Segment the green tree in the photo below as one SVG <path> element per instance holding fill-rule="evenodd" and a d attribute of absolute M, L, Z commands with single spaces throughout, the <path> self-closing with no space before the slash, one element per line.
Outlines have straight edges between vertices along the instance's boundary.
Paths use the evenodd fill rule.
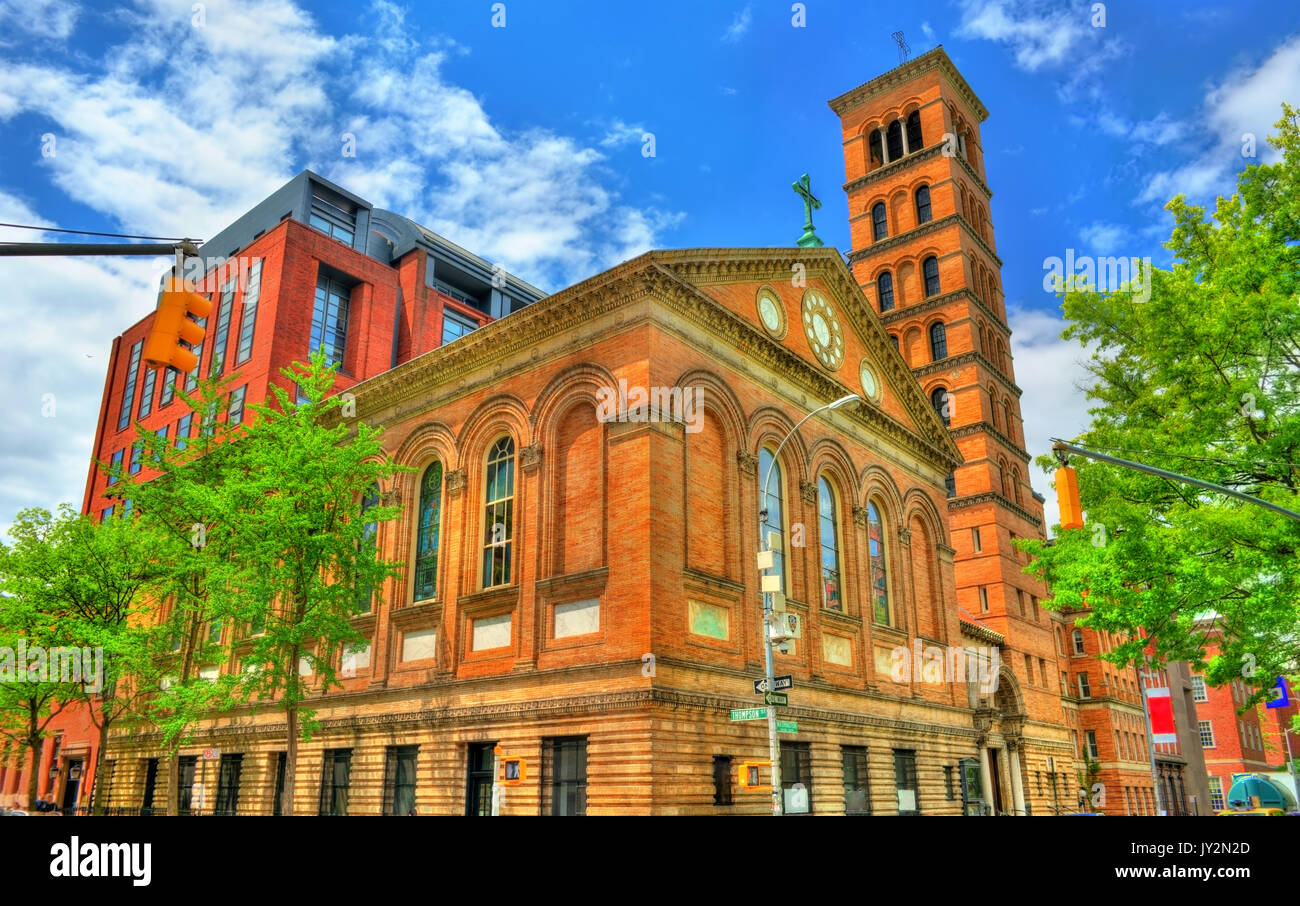
<path fill-rule="evenodd" d="M 1279 163 L 1247 166 L 1231 198 L 1219 198 L 1212 218 L 1180 195 L 1166 205 L 1176 222 L 1169 243 L 1174 266 L 1150 274 L 1151 298 L 1143 304 L 1126 293 L 1065 292 L 1066 337 L 1091 348 L 1091 425 L 1077 443 L 1229 487 L 1287 508 L 1300 510 L 1300 132 L 1297 110 L 1284 104 L 1271 144 L 1284 155 Z M 1206 666 L 1207 631 L 1216 634 L 1221 653 L 1209 662 L 1208 679 L 1216 685 L 1243 676 L 1263 694 L 1276 675 L 1295 671 L 1300 631 L 1300 523 L 1238 500 L 1108 464 L 1076 461 L 1087 526 L 1059 532 L 1053 543 L 1031 540 L 1016 542 L 1036 558 L 1026 570 L 1042 575 L 1052 588 L 1055 608 L 1090 609 L 1087 625 L 1129 637 L 1107 657 L 1120 665 L 1141 661 L 1140 628 L 1155 638 L 1157 658 Z M 1039 461 L 1048 470 L 1056 465 L 1046 456 Z"/>
<path fill-rule="evenodd" d="M 219 614 L 260 630 L 241 641 L 242 658 L 239 676 L 242 694 L 256 700 L 275 700 L 287 719 L 287 749 L 282 814 L 292 815 L 298 738 L 308 739 L 315 728 L 313 709 L 304 706 L 310 697 L 340 686 L 337 666 L 345 647 L 363 642 L 353 620 L 371 601 L 397 565 L 379 558 L 373 541 L 375 524 L 396 517 L 398 509 L 378 502 L 377 489 L 401 469 L 383 454 L 379 430 L 356 422 L 344 409 L 345 398 L 329 395 L 336 375 L 319 352 L 309 366 L 298 363 L 281 373 L 297 385 L 301 403 L 273 384 L 274 405 L 254 405 L 243 436 L 230 445 L 216 513 L 217 521 L 230 527 L 228 571 L 219 589 Z M 300 662 L 311 666 L 311 675 L 302 675 Z"/>
<path fill-rule="evenodd" d="M 94 652 L 93 669 L 89 658 L 81 659 L 82 683 L 65 684 L 63 703 L 82 702 L 99 733 L 98 765 L 107 757 L 111 729 L 118 721 L 139 714 L 141 683 L 119 681 L 125 675 L 148 676 L 147 635 L 153 629 L 148 592 L 161 573 L 152 542 L 129 520 L 120 516 L 101 522 L 64 504 L 55 516 L 40 508 L 22 511 L 9 533 L 15 543 L 0 563 L 0 582 L 6 591 L 28 603 L 48 629 L 47 642 L 85 653 Z"/>

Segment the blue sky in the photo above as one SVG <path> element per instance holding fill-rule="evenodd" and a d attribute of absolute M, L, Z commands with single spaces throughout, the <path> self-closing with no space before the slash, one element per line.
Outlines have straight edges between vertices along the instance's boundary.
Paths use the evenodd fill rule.
<path fill-rule="evenodd" d="M 404 213 L 552 291 L 650 248 L 793 245 L 803 212 L 789 184 L 806 171 L 824 205 L 815 220 L 826 243 L 847 250 L 848 234 L 838 122 L 825 101 L 898 64 L 890 32 L 904 30 L 914 55 L 941 43 L 991 112 L 983 133 L 993 218 L 1013 328 L 1013 351 L 1031 453 L 1043 453 L 1048 435 L 1074 435 L 1086 422 L 1078 350 L 1059 342 L 1059 302 L 1042 290 L 1044 258 L 1066 254 L 1148 256 L 1163 264 L 1170 222 L 1161 205 L 1179 190 L 1203 202 L 1232 189 L 1244 132 L 1257 134 L 1260 156 L 1283 99 L 1300 104 L 1300 7 L 1293 3 L 1107 3 L 1104 27 L 1093 27 L 1094 4 L 972 0 L 894 4 L 807 2 L 805 27 L 793 27 L 791 3 L 504 3 L 505 26 L 493 27 L 493 3 L 294 4 L 285 0 L 143 2 L 103 8 L 58 0 L 0 0 L 0 221 L 164 235 L 210 236 L 303 167 L 312 167 L 377 204 Z M 0 489 L 0 528 L 20 506 L 80 500 L 111 338 L 151 308 L 156 265 L 148 261 L 0 259 L 0 332 L 28 338 L 0 363 L 0 377 L 20 402 L 0 445 L 0 469 L 23 480 Z M 356 136 L 356 158 L 341 155 L 345 131 Z M 57 399 L 57 416 L 41 417 L 46 393 Z M 654 134 L 655 156 L 641 154 L 646 132 Z M 41 238 L 0 228 L 0 238 Z"/>

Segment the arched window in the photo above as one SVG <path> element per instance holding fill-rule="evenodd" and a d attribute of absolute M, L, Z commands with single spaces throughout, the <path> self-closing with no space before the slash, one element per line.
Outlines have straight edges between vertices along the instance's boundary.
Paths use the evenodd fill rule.
<path fill-rule="evenodd" d="M 875 622 L 887 625 L 891 624 L 887 579 L 885 528 L 875 502 L 868 501 L 869 568 L 869 585 Z"/>
<path fill-rule="evenodd" d="M 941 419 L 945 427 L 951 426 L 951 398 L 949 392 L 944 387 L 937 387 L 932 392 L 930 397 L 932 406 Z"/>
<path fill-rule="evenodd" d="M 835 499 L 830 484 L 825 477 L 818 477 L 818 488 L 819 541 L 821 556 L 821 570 L 823 590 L 823 606 L 829 610 L 843 611 L 843 599 L 841 587 Z"/>
<path fill-rule="evenodd" d="M 1004 400 L 1002 404 L 1004 419 L 1003 423 L 1005 432 L 1008 437 L 1015 439 L 1015 432 L 1013 428 L 1012 411 L 1009 401 Z"/>
<path fill-rule="evenodd" d="M 761 524 L 765 539 L 771 533 L 784 540 L 782 495 L 783 485 L 780 465 L 774 458 L 772 450 L 766 447 L 760 450 L 759 459 L 759 480 L 765 484 L 760 487 L 760 511 L 766 511 L 766 517 Z M 787 587 L 784 566 L 784 544 L 772 546 L 774 553 L 774 575 L 781 576 L 781 586 L 783 590 Z"/>
<path fill-rule="evenodd" d="M 887 231 L 886 208 L 884 202 L 877 202 L 872 208 L 872 217 L 873 241 L 878 241 L 887 238 Z"/>
<path fill-rule="evenodd" d="M 362 547 L 374 551 L 377 542 L 378 526 L 378 521 L 364 521 L 363 526 L 363 537 L 360 543 Z M 378 485 L 371 485 L 363 497 L 361 503 L 361 515 L 364 520 L 368 511 L 377 506 L 381 500 Z M 373 601 L 373 586 L 365 586 L 358 588 L 357 607 L 357 613 L 367 613 L 372 609 Z"/>
<path fill-rule="evenodd" d="M 1012 498 L 1016 504 L 1021 504 L 1020 483 L 1019 469 L 1013 468 L 1011 472 Z"/>
<path fill-rule="evenodd" d="M 888 127 L 886 136 L 888 153 L 890 161 L 895 161 L 902 157 L 903 153 L 903 145 L 902 120 L 894 120 Z"/>
<path fill-rule="evenodd" d="M 946 496 L 949 498 L 953 498 L 957 496 L 956 491 L 955 474 L 950 472 L 945 480 Z"/>
<path fill-rule="evenodd" d="M 927 297 L 936 295 L 940 293 L 939 273 L 937 261 L 936 257 L 932 256 L 925 259 L 923 263 L 923 271 L 925 286 L 925 294 Z"/>
<path fill-rule="evenodd" d="M 936 322 L 929 328 L 929 337 L 932 356 L 932 361 L 938 361 L 948 356 L 946 341 L 946 329 L 943 322 Z"/>
<path fill-rule="evenodd" d="M 891 334 L 890 337 L 896 350 L 901 352 L 899 336 L 895 334 Z"/>
<path fill-rule="evenodd" d="M 915 195 L 916 213 L 918 225 L 932 221 L 932 211 L 929 187 L 923 185 L 917 189 Z"/>
<path fill-rule="evenodd" d="M 437 579 L 443 476 L 443 465 L 436 460 L 425 471 L 421 480 L 420 489 L 415 560 L 415 577 L 413 601 L 437 598 Z"/>
<path fill-rule="evenodd" d="M 1004 497 L 1011 498 L 1010 475 L 1007 462 L 1004 458 L 1000 458 L 998 464 L 1000 480 Z"/>
<path fill-rule="evenodd" d="M 878 166 L 884 163 L 883 154 L 883 144 L 879 130 L 873 129 L 870 134 L 868 141 L 869 147 L 869 153 L 871 161 L 874 165 Z"/>
<path fill-rule="evenodd" d="M 485 499 L 483 566 L 483 587 L 488 588 L 511 584 L 512 575 L 513 513 L 514 481 L 514 442 L 510 436 L 500 438 L 491 448 L 487 458 L 485 477 Z"/>
<path fill-rule="evenodd" d="M 907 141 L 909 152 L 915 152 L 921 150 L 924 146 L 922 134 L 919 110 L 914 110 L 908 115 L 906 123 L 907 133 Z"/>
<path fill-rule="evenodd" d="M 894 309 L 894 293 L 892 275 L 888 270 L 878 276 L 877 285 L 878 298 L 881 313 Z"/>

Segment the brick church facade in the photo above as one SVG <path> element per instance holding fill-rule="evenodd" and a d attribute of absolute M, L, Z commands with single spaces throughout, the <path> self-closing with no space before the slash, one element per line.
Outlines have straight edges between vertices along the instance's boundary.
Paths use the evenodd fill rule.
<path fill-rule="evenodd" d="M 1044 536 L 1042 501 L 1031 491 L 979 133 L 987 111 L 940 48 L 832 100 L 842 124 L 853 250 L 848 265 L 835 249 L 709 249 L 648 253 L 544 299 L 516 280 L 506 301 L 484 294 L 478 308 L 439 288 L 420 257 L 399 257 L 432 241 L 379 211 L 352 226 L 382 237 L 370 293 L 347 283 L 359 319 L 333 335 L 362 421 L 383 425 L 388 454 L 413 470 L 382 490 L 404 513 L 378 529 L 382 554 L 406 565 L 371 611 L 355 618 L 369 645 L 353 655 L 344 687 L 313 702 L 322 729 L 299 749 L 296 814 L 485 814 L 591 814 L 766 814 L 770 797 L 739 785 L 741 764 L 767 761 L 766 723 L 729 720 L 729 710 L 754 706 L 763 657 L 756 554 L 762 477 L 773 469 L 767 528 L 783 538 L 778 574 L 797 636 L 775 668 L 794 677 L 780 750 L 788 803 L 814 814 L 1048 814 L 1076 807 L 1082 763 L 1079 703 L 1070 686 L 1062 619 L 1040 605 L 1049 591 L 1026 574 L 1013 538 Z M 276 711 L 250 709 L 210 720 L 181 753 L 182 809 L 269 815 L 283 771 L 284 725 Z M 165 762 L 156 733 L 115 735 L 99 790 L 111 809 L 162 806 Z M 307 336 L 311 290 L 345 270 L 335 249 L 294 219 L 247 243 L 298 240 L 297 303 L 285 303 L 286 325 Z M 980 656 L 997 679 L 995 691 L 940 667 L 897 672 L 901 651 Z M 125 389 L 110 370 L 99 456 L 107 460 Z M 479 326 L 450 336 L 410 312 L 433 303 Z M 850 392 L 863 399 L 802 424 L 775 460 L 773 451 L 806 413 Z M 461 281 L 477 260 L 448 243 L 440 249 Z M 499 757 L 523 758 L 525 775 L 504 786 Z M 103 478 L 92 472 L 86 508 L 94 511 Z M 677 407 L 667 412 L 637 406 L 640 394 Z M 210 766 L 197 759 L 203 747 L 222 752 Z M 237 641 L 224 665 L 238 670 Z"/>

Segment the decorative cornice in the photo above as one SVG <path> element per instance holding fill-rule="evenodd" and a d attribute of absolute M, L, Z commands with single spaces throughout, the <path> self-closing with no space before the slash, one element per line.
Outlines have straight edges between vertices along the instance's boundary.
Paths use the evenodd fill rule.
<path fill-rule="evenodd" d="M 828 105 L 837 115 L 841 115 L 870 98 L 919 77 L 925 73 L 937 68 L 948 78 L 954 88 L 982 123 L 988 116 L 988 111 L 947 55 L 940 44 L 932 50 L 900 65 L 828 101 Z"/>
<path fill-rule="evenodd" d="M 963 297 L 988 317 L 990 321 L 1004 333 L 1004 339 L 1010 340 L 1011 332 L 1010 328 L 1001 317 L 986 305 L 967 285 L 953 291 L 925 299 L 917 303 L 894 309 L 881 315 L 881 320 L 888 328 L 910 318 L 944 306 Z"/>
<path fill-rule="evenodd" d="M 893 176 L 903 172 L 907 164 L 925 161 L 942 152 L 943 142 L 941 141 L 928 147 L 912 151 L 895 161 L 891 161 L 849 182 L 844 183 L 842 187 L 846 194 L 850 194 L 888 176 Z M 982 191 L 987 199 L 991 200 L 993 193 L 965 158 L 955 154 L 954 159 L 960 162 L 964 170 L 976 187 Z M 865 136 L 861 135 L 854 138 L 865 140 Z"/>
<path fill-rule="evenodd" d="M 978 494 L 963 496 L 948 499 L 948 506 L 950 510 L 959 509 L 986 503 L 996 503 L 1008 510 L 1020 516 L 1038 528 L 1042 526 L 1042 518 L 1034 515 L 1027 510 L 1004 497 L 1001 493 L 989 491 Z"/>
<path fill-rule="evenodd" d="M 1021 389 L 980 353 L 976 351 L 971 351 L 912 368 L 912 373 L 918 377 L 923 377 L 938 373 L 972 363 L 981 365 L 988 373 L 997 378 L 1004 387 L 1018 399 L 1022 393 Z"/>
<path fill-rule="evenodd" d="M 985 640 L 1000 646 L 1005 642 L 1005 636 L 989 627 L 963 619 L 959 619 L 960 628 L 966 634 L 974 638 Z"/>
<path fill-rule="evenodd" d="M 954 225 L 959 226 L 981 249 L 1000 272 L 1003 265 L 1001 259 L 961 213 L 954 213 L 891 236 L 851 252 L 848 257 L 849 263 L 853 264 L 889 251 L 895 247 L 908 244 L 915 239 Z"/>

